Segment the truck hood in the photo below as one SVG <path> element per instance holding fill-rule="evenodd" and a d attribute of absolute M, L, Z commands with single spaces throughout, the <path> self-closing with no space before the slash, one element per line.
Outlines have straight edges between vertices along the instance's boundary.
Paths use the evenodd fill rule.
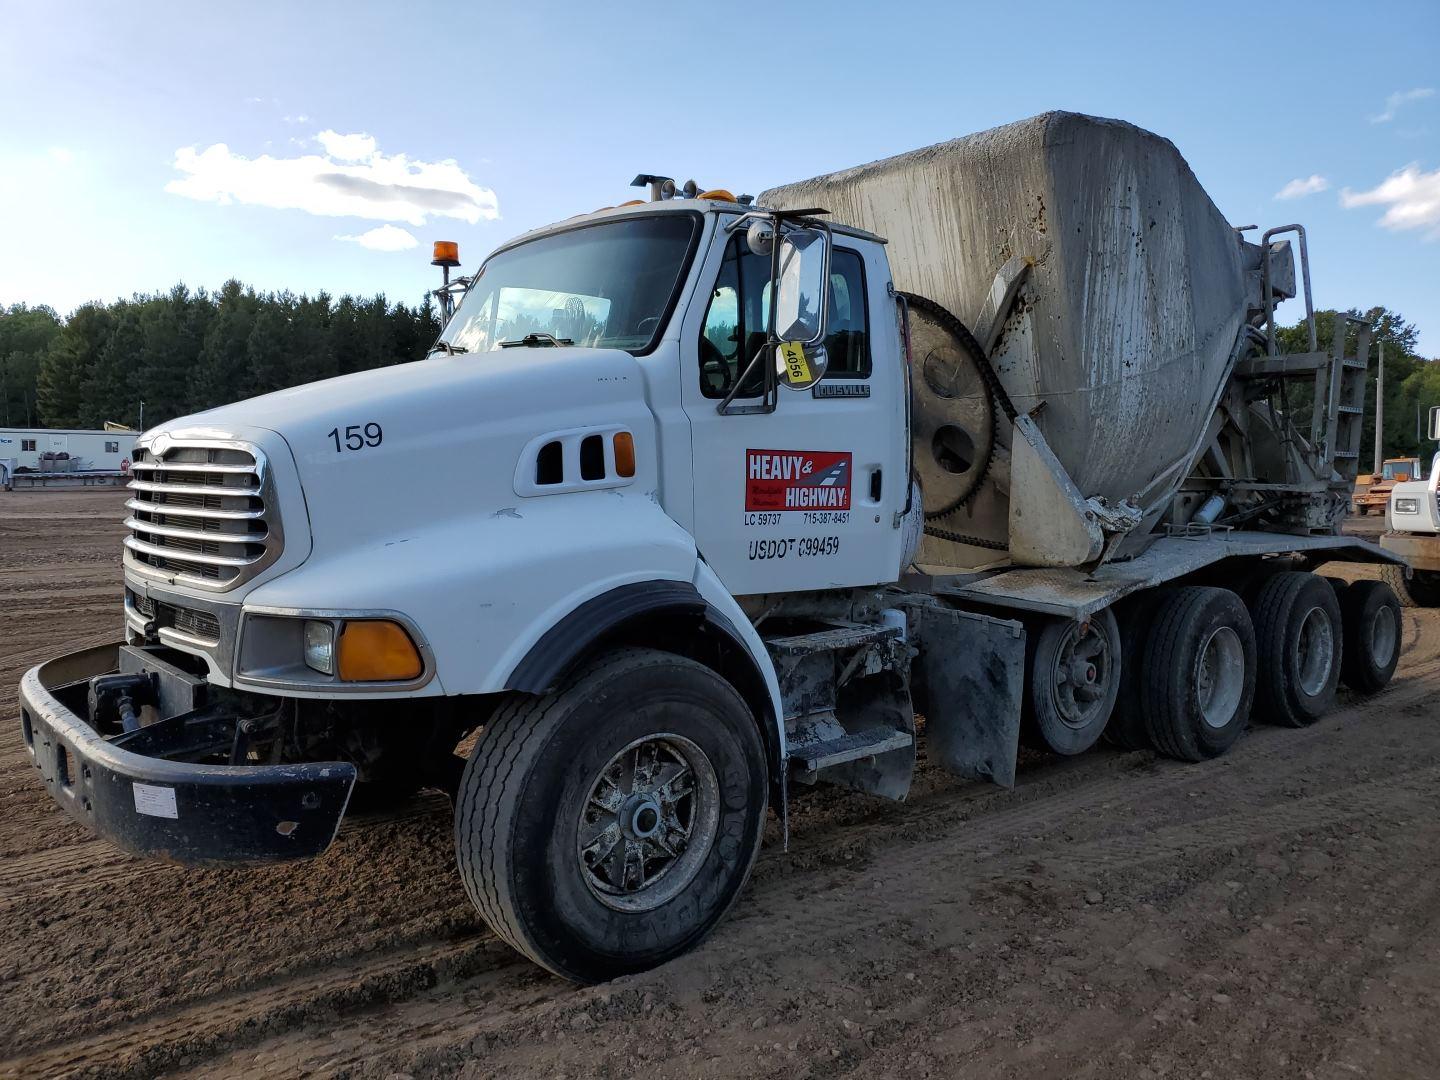
<path fill-rule="evenodd" d="M 351 374 L 250 399 L 171 422 L 147 434 L 148 439 L 163 431 L 202 430 L 214 437 L 252 437 L 259 428 L 284 443 L 298 471 L 315 555 L 368 545 L 402 543 L 424 529 L 465 516 L 503 513 L 523 501 L 515 486 L 516 466 L 527 443 L 546 433 L 603 424 L 624 425 L 633 431 L 638 449 L 654 447 L 654 420 L 645 402 L 641 369 L 633 356 L 623 351 L 560 347 L 508 349 L 489 353 L 433 356 L 427 360 Z M 286 521 L 287 546 L 299 530 Z"/>

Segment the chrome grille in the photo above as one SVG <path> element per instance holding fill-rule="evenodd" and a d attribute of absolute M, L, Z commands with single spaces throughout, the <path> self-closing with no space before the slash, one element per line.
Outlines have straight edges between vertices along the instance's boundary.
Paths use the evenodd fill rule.
<path fill-rule="evenodd" d="M 211 612 L 154 600 L 127 590 L 127 597 L 130 607 L 146 620 L 153 621 L 157 628 L 172 628 L 209 645 L 219 644 L 221 629 L 218 617 Z"/>
<path fill-rule="evenodd" d="M 228 589 L 252 577 L 279 556 L 281 537 L 265 460 L 257 448 L 235 444 L 212 445 L 167 443 L 162 448 L 136 448 L 132 464 L 131 497 L 125 504 L 131 515 L 124 521 L 131 534 L 124 540 L 127 565 L 144 574 L 217 591 Z"/>

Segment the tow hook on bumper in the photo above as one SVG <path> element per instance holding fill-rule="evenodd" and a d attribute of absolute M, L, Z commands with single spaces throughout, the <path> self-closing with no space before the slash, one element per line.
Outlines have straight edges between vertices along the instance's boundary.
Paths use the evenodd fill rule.
<path fill-rule="evenodd" d="M 203 681 L 148 654 L 115 643 L 59 657 L 27 671 L 19 688 L 22 734 L 31 759 L 54 799 L 73 817 L 118 846 L 134 853 L 192 863 L 275 861 L 316 856 L 333 841 L 356 777 L 354 766 L 341 762 L 253 765 L 211 763 L 217 758 L 229 760 L 248 735 L 248 721 L 216 710 L 193 708 L 204 692 Z M 159 719 L 145 726 L 133 726 L 126 713 L 141 706 L 148 682 Z M 118 711 L 124 730 L 108 738 L 95 727 L 94 709 Z M 120 669 L 143 678 L 105 681 Z M 115 691 L 123 687 L 125 703 Z"/>

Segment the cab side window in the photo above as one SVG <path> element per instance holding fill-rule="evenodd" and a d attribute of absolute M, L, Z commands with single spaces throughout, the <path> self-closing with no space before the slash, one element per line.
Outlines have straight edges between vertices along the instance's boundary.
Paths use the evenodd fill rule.
<path fill-rule="evenodd" d="M 699 343 L 700 385 L 705 397 L 724 398 L 766 341 L 769 306 L 770 258 L 752 253 L 742 234 L 730 240 L 708 307 Z M 829 377 L 868 379 L 871 367 L 863 262 L 856 252 L 837 248 L 832 252 L 830 297 L 825 344 L 829 358 Z M 763 370 L 758 365 L 736 397 L 756 397 L 763 391 Z"/>
<path fill-rule="evenodd" d="M 832 251 L 829 299 L 825 344 L 830 363 L 826 378 L 865 379 L 871 374 L 871 361 L 864 271 L 861 257 L 854 251 L 837 248 Z"/>

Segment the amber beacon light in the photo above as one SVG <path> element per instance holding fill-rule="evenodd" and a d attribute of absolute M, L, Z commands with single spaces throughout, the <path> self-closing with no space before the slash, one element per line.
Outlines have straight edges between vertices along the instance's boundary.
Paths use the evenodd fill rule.
<path fill-rule="evenodd" d="M 431 265 L 445 267 L 458 267 L 460 263 L 458 248 L 458 242 L 450 241 L 435 241 L 433 245 L 433 256 Z"/>

